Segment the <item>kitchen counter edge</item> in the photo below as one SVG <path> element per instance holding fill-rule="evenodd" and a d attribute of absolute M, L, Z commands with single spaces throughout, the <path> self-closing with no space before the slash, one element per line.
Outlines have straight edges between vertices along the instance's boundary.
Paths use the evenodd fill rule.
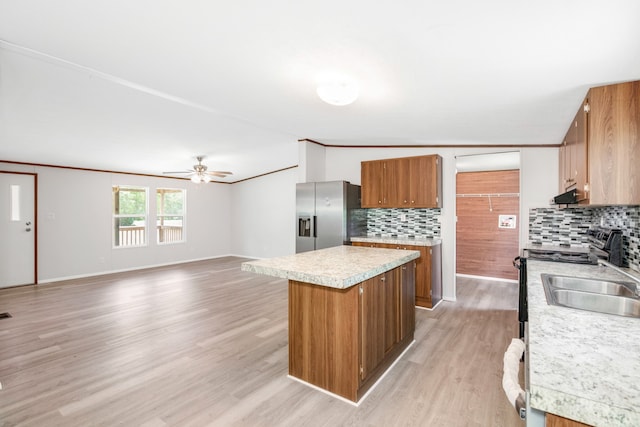
<path fill-rule="evenodd" d="M 245 262 L 241 266 L 241 270 L 275 277 L 341 289 L 348 288 L 420 257 L 420 252 L 411 250 L 384 249 L 350 246 L 347 245 L 307 252 L 281 257 Z"/>
<path fill-rule="evenodd" d="M 363 236 L 359 237 L 352 237 L 351 242 L 377 243 L 386 244 L 396 244 L 414 246 L 433 246 L 440 245 L 442 241 L 440 238 L 418 238 L 396 237 Z"/>

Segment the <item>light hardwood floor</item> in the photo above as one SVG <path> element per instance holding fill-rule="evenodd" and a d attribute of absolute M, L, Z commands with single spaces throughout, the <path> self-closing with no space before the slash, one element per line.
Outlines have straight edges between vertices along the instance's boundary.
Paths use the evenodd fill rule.
<path fill-rule="evenodd" d="M 14 317 L 0 320 L 0 427 L 13 426 L 313 426 L 523 426 L 501 389 L 502 356 L 512 337 L 517 335 L 517 285 L 458 278 L 458 301 L 444 302 L 433 311 L 416 310 L 416 343 L 358 408 L 287 378 L 287 281 L 239 271 L 242 258 L 229 257 L 220 259 L 43 285 L 0 290 L 0 312 L 8 312 Z"/>

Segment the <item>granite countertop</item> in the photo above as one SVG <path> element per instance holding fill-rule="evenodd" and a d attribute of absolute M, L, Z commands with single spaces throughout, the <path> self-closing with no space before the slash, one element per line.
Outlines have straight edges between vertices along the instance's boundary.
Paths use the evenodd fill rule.
<path fill-rule="evenodd" d="M 370 236 L 363 236 L 361 237 L 352 237 L 350 242 L 369 242 L 373 243 L 394 244 L 417 246 L 435 246 L 441 244 L 441 238 L 426 238 L 392 237 Z"/>
<path fill-rule="evenodd" d="M 348 246 L 339 246 L 287 256 L 242 263 L 241 270 L 246 271 L 341 289 L 345 289 L 370 278 L 420 257 L 420 251 L 372 248 Z"/>
<path fill-rule="evenodd" d="M 529 351 L 528 355 L 530 403 L 533 408 L 596 426 L 640 426 L 640 319 L 590 312 L 547 304 L 540 275 L 546 273 L 582 277 L 630 281 L 626 277 L 608 267 L 527 260 L 529 321 L 528 328 Z"/>

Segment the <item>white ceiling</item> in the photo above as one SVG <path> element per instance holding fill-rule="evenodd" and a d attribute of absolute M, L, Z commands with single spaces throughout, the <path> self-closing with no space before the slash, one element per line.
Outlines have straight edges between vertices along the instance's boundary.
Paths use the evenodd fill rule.
<path fill-rule="evenodd" d="M 77 0 L 0 0 L 0 159 L 155 174 L 192 167 L 195 155 L 204 154 L 210 168 L 234 171 L 230 182 L 298 164 L 297 140 L 307 138 L 331 145 L 377 145 L 480 144 L 503 145 L 559 144 L 588 87 L 640 78 L 640 3 L 636 0 L 535 0 L 453 0 L 443 1 L 407 0 L 291 1 L 115 0 L 104 2 Z M 325 104 L 316 95 L 315 81 L 323 72 L 346 72 L 358 80 L 362 94 L 353 105 L 338 107 Z"/>

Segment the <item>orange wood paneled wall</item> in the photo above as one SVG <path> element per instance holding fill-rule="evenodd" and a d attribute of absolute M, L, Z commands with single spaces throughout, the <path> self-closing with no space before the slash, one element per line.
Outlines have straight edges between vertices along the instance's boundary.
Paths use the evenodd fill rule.
<path fill-rule="evenodd" d="M 519 170 L 500 171 L 466 172 L 457 174 L 457 229 L 456 250 L 457 274 L 464 274 L 517 280 L 518 274 L 511 262 L 518 254 L 519 242 L 519 197 L 487 197 L 488 194 L 519 194 Z M 512 229 L 498 227 L 499 215 L 516 215 L 516 228 Z M 482 195 L 477 197 L 468 197 L 468 195 Z"/>

